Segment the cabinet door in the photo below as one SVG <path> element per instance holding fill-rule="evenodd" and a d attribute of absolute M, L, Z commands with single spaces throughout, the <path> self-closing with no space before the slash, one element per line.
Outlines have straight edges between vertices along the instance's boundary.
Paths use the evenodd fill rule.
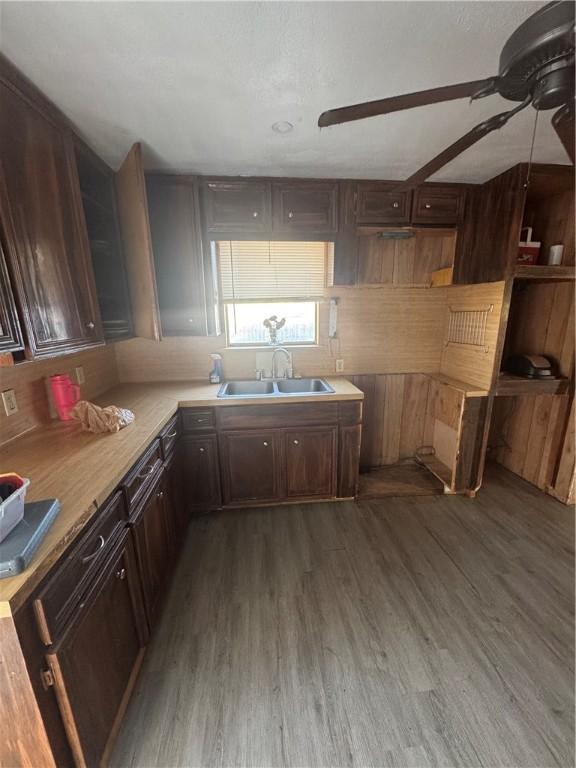
<path fill-rule="evenodd" d="M 337 429 L 334 427 L 321 429 L 313 428 L 308 429 L 302 428 L 288 431 L 284 433 L 286 462 L 286 498 L 311 497 L 318 497 L 327 498 L 335 495 L 336 462 L 336 443 Z"/>
<path fill-rule="evenodd" d="M 16 307 L 3 250 L 1 240 L 0 242 L 0 353 L 20 350 L 24 347 Z"/>
<path fill-rule="evenodd" d="M 417 188 L 414 193 L 414 199 L 412 215 L 412 224 L 436 224 L 451 225 L 458 224 L 463 216 L 466 192 L 464 188 L 447 185 L 437 185 L 439 186 Z"/>
<path fill-rule="evenodd" d="M 206 226 L 209 232 L 243 232 L 262 233 L 270 230 L 270 186 L 269 182 L 245 181 L 206 181 L 203 187 L 203 201 Z"/>
<path fill-rule="evenodd" d="M 75 166 L 71 137 L 44 112 L 0 82 L 0 178 L 0 215 L 3 225 L 7 258 L 12 268 L 15 289 L 19 298 L 32 356 L 39 356 L 88 347 L 102 342 L 102 332 L 87 238 L 83 223 L 78 179 Z"/>
<path fill-rule="evenodd" d="M 125 262 L 121 241 L 117 212 L 113 172 L 93 153 L 86 147 L 77 142 L 75 151 L 85 222 L 89 240 L 92 265 L 94 270 L 98 300 L 105 339 L 125 338 L 132 335 L 132 318 Z"/>
<path fill-rule="evenodd" d="M 408 191 L 395 191 L 396 183 L 358 183 L 357 224 L 409 224 L 412 193 Z"/>
<path fill-rule="evenodd" d="M 125 534 L 121 543 L 103 567 L 99 578 L 79 607 L 76 615 L 62 639 L 46 657 L 53 676 L 56 694 L 69 740 L 77 766 L 96 766 L 104 762 L 109 740 L 130 690 L 141 659 L 146 639 L 146 628 L 142 609 L 140 585 L 130 537 Z"/>
<path fill-rule="evenodd" d="M 163 333 L 167 335 L 206 335 L 212 328 L 215 317 L 208 318 L 207 305 L 213 305 L 211 263 L 204 258 L 200 225 L 198 192 L 196 182 L 192 179 L 168 176 L 148 176 L 147 181 L 151 231 L 155 263 L 157 286 Z"/>
<path fill-rule="evenodd" d="M 179 443 L 175 448 L 169 460 L 166 464 L 165 469 L 166 480 L 165 485 L 166 501 L 169 519 L 174 533 L 174 541 L 175 549 L 177 552 L 183 542 L 189 521 L 189 510 L 184 498 L 183 489 L 182 455 Z"/>
<path fill-rule="evenodd" d="M 332 233 L 337 232 L 337 183 L 285 183 L 273 185 L 273 224 L 275 232 Z"/>
<path fill-rule="evenodd" d="M 148 206 L 141 148 L 140 144 L 134 144 L 116 175 L 116 188 L 120 227 L 127 272 L 134 331 L 136 336 L 159 341 L 162 337 L 150 227 L 148 213 Z"/>
<path fill-rule="evenodd" d="M 182 464 L 185 503 L 192 509 L 213 509 L 221 506 L 221 498 L 219 464 L 216 435 L 194 436 L 185 435 L 181 440 Z"/>
<path fill-rule="evenodd" d="M 273 430 L 263 430 L 259 431 L 224 432 L 219 435 L 224 504 L 272 501 L 281 497 L 281 462 L 280 458 L 281 444 L 280 433 Z"/>
<path fill-rule="evenodd" d="M 166 581 L 171 569 L 171 565 L 173 561 L 173 537 L 174 533 L 169 516 L 169 511 L 166 501 L 165 481 L 163 476 L 159 483 L 155 485 L 145 503 L 141 512 L 134 525 L 138 558 L 149 625 L 153 627 L 156 622 L 160 607 Z"/>

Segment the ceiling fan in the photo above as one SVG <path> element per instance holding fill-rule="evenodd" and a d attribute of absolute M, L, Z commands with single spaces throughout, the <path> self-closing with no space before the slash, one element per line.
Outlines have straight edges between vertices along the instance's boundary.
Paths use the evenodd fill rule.
<path fill-rule="evenodd" d="M 557 109 L 552 118 L 552 125 L 573 163 L 575 154 L 575 80 L 574 75 L 575 53 L 575 6 L 573 2 L 564 0 L 547 4 L 522 23 L 505 44 L 500 55 L 499 74 L 495 77 L 426 90 L 330 110 L 321 114 L 317 125 L 324 127 L 431 104 L 468 97 L 474 100 L 498 93 L 505 98 L 518 103 L 513 109 L 493 116 L 478 125 L 404 181 L 399 183 L 398 187 L 411 188 L 421 183 L 489 133 L 503 127 L 510 118 L 531 104 L 537 110 Z"/>

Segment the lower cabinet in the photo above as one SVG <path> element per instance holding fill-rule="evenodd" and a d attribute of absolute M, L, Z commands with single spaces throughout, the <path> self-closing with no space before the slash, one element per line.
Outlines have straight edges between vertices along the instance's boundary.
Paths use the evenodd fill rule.
<path fill-rule="evenodd" d="M 50 648 L 47 659 L 63 721 L 77 766 L 95 766 L 105 761 L 109 741 L 121 716 L 139 667 L 147 637 L 147 630 L 142 603 L 139 579 L 130 534 L 126 531 L 103 567 L 99 576 L 80 604 L 76 613 L 59 641 Z"/>
<path fill-rule="evenodd" d="M 286 472 L 286 483 L 285 496 L 290 499 L 312 497 L 330 498 L 336 495 L 337 427 L 332 427 L 324 429 L 310 428 L 284 432 Z"/>
<path fill-rule="evenodd" d="M 154 626 L 158 615 L 165 586 L 173 561 L 175 534 L 170 514 L 170 507 L 167 502 L 166 477 L 164 471 L 151 489 L 136 516 L 133 525 L 147 616 L 150 627 Z"/>
<path fill-rule="evenodd" d="M 225 432 L 220 435 L 219 440 L 222 474 L 223 496 L 224 504 L 256 501 L 261 502 L 278 500 L 281 496 L 281 434 L 272 430 L 244 432 Z"/>
<path fill-rule="evenodd" d="M 184 484 L 184 494 L 191 509 L 212 509 L 220 507 L 222 503 L 219 469 L 218 449 L 216 435 L 184 435 L 181 439 L 181 450 L 183 466 Z"/>

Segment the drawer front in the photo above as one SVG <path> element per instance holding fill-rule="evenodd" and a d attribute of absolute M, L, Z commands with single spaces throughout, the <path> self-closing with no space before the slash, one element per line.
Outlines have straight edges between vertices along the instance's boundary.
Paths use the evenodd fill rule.
<path fill-rule="evenodd" d="M 170 457 L 175 448 L 180 432 L 180 419 L 178 413 L 166 426 L 162 431 L 160 435 L 160 441 L 162 454 L 162 458 L 166 460 Z"/>
<path fill-rule="evenodd" d="M 274 230 L 281 232 L 290 232 L 333 233 L 337 231 L 337 185 L 323 183 L 311 184 L 276 184 L 273 188 L 273 208 Z"/>
<path fill-rule="evenodd" d="M 182 431 L 185 433 L 196 432 L 214 429 L 216 421 L 213 409 L 192 409 L 188 408 L 182 410 L 181 415 Z"/>
<path fill-rule="evenodd" d="M 443 224 L 447 225 L 460 223 L 463 215 L 465 200 L 465 190 L 463 189 L 446 186 L 447 187 L 420 188 L 415 191 L 412 218 L 413 224 Z"/>
<path fill-rule="evenodd" d="M 265 182 L 241 181 L 216 181 L 205 183 L 203 189 L 203 201 L 206 224 L 208 232 L 263 232 L 270 229 L 270 184 Z"/>
<path fill-rule="evenodd" d="M 49 646 L 61 634 L 74 610 L 79 604 L 81 597 L 97 574 L 102 563 L 108 555 L 119 534 L 126 524 L 126 511 L 123 493 L 118 490 L 97 515 L 97 519 L 95 523 L 72 550 L 41 590 L 33 603 L 42 642 Z"/>
<path fill-rule="evenodd" d="M 217 412 L 218 429 L 254 429 L 284 427 L 291 425 L 317 425 L 337 423 L 339 415 L 338 402 L 331 402 L 327 403 L 308 403 L 273 405 L 254 405 L 232 406 L 219 408 Z"/>
<path fill-rule="evenodd" d="M 378 184 L 360 183 L 358 187 L 357 215 L 356 220 L 358 224 L 409 224 L 412 195 L 411 191 L 394 191 L 394 184 Z"/>
<path fill-rule="evenodd" d="M 157 438 L 148 450 L 126 477 L 122 480 L 121 486 L 125 491 L 130 513 L 145 493 L 150 484 L 154 482 L 162 467 L 162 456 L 160 442 Z"/>

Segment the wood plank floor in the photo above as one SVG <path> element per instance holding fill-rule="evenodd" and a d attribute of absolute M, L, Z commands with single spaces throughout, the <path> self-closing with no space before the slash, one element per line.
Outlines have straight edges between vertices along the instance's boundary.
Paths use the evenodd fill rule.
<path fill-rule="evenodd" d="M 502 469 L 493 469 L 477 499 L 437 496 L 253 510 L 222 514 L 193 522 L 163 616 L 152 642 L 113 755 L 113 766 L 476 766 L 532 768 L 574 765 L 574 629 L 573 512 Z"/>

